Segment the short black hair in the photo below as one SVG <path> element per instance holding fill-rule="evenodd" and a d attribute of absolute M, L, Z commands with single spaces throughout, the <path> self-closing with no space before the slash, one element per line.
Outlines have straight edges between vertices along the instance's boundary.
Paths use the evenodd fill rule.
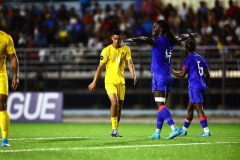
<path fill-rule="evenodd" d="M 194 52 L 196 48 L 196 45 L 194 41 L 193 40 L 189 40 L 187 41 L 186 41 L 185 45 L 185 49 L 186 49 L 190 52 Z"/>
<path fill-rule="evenodd" d="M 119 29 L 115 29 L 114 31 L 113 29 L 112 35 L 122 35 L 122 31 Z"/>

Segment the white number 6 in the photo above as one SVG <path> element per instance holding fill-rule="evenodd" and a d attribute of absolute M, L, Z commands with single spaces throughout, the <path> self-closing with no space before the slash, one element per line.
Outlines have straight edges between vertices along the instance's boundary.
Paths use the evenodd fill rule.
<path fill-rule="evenodd" d="M 199 74 L 201 76 L 204 74 L 203 67 L 200 66 L 200 61 L 197 61 L 198 64 Z"/>

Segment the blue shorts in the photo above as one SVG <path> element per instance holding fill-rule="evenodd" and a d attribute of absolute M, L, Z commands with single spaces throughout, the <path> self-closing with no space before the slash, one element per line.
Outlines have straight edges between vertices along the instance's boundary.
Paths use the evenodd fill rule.
<path fill-rule="evenodd" d="M 203 97 L 205 93 L 206 90 L 205 89 L 195 88 L 188 88 L 189 99 L 189 103 L 190 102 L 194 104 L 195 103 L 203 103 Z"/>
<path fill-rule="evenodd" d="M 169 94 L 170 93 L 170 89 L 172 85 L 172 76 L 164 76 L 154 75 L 153 73 L 152 80 L 152 91 L 161 91 L 167 93 L 165 94 Z"/>

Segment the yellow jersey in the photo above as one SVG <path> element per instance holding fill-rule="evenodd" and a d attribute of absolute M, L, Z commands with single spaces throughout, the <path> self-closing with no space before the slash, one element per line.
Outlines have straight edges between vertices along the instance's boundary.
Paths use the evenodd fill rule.
<path fill-rule="evenodd" d="M 131 55 L 131 51 L 129 47 L 124 45 L 123 44 L 120 48 L 116 48 L 112 46 L 114 45 L 109 45 L 102 50 L 100 57 L 100 61 L 101 63 L 105 63 L 106 68 L 105 79 L 105 83 L 120 84 L 125 84 L 125 82 L 124 73 L 126 60 L 130 60 L 132 59 Z"/>
<path fill-rule="evenodd" d="M 9 35 L 2 31 L 0 31 L 0 77 L 1 75 L 5 75 L 7 74 L 6 63 L 7 54 L 12 54 L 16 53 L 14 46 L 14 43 L 10 35 Z"/>

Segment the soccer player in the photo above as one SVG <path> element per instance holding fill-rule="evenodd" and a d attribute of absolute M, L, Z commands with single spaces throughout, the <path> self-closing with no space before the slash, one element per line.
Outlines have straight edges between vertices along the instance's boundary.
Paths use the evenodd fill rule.
<path fill-rule="evenodd" d="M 10 145 L 8 139 L 9 132 L 10 120 L 9 115 L 7 111 L 7 107 L 8 89 L 8 80 L 6 63 L 6 59 L 7 55 L 10 60 L 12 68 L 13 73 L 13 77 L 11 85 L 11 87 L 14 91 L 17 89 L 19 82 L 19 70 L 18 72 L 19 65 L 18 60 L 14 46 L 14 43 L 10 35 L 9 35 L 2 31 L 0 31 L 0 81 L 0 124 L 2 136 L 2 142 L 1 146 L 4 147 L 9 147 Z"/>
<path fill-rule="evenodd" d="M 199 120 L 201 125 L 203 129 L 203 133 L 202 133 L 197 136 L 210 136 L 210 132 L 208 126 L 207 118 L 203 110 L 203 97 L 208 86 L 210 78 L 210 76 L 207 62 L 204 58 L 195 52 L 196 45 L 195 45 L 194 41 L 190 40 L 185 43 L 185 54 L 186 58 L 183 65 L 182 69 L 180 72 L 174 71 L 174 69 L 171 70 L 172 74 L 177 77 L 185 77 L 187 73 L 188 75 L 188 92 L 189 96 L 188 111 L 187 115 L 185 119 L 183 127 L 179 129 L 181 135 L 187 135 L 187 130 L 193 118 L 194 108 L 195 107 L 197 111 Z"/>
<path fill-rule="evenodd" d="M 105 65 L 106 67 L 105 82 L 105 88 L 111 103 L 110 112 L 112 126 L 112 130 L 111 135 L 113 137 L 122 137 L 121 136 L 118 131 L 119 121 L 120 123 L 121 111 L 124 100 L 125 92 L 125 80 L 124 76 L 125 64 L 127 60 L 128 67 L 134 81 L 134 85 L 136 84 L 137 80 L 137 79 L 133 62 L 132 63 L 131 51 L 129 47 L 125 45 L 122 45 L 123 37 L 121 30 L 117 29 L 113 31 L 111 36 L 112 44 L 104 48 L 101 53 L 100 58 L 100 62 L 95 74 L 94 78 L 92 82 L 88 87 L 90 91 L 94 91 L 96 87 L 97 81 L 99 78 L 104 67 Z"/>
<path fill-rule="evenodd" d="M 167 139 L 172 139 L 180 134 L 178 129 L 176 125 L 168 108 L 165 103 L 169 94 L 172 83 L 172 77 L 170 69 L 171 69 L 171 57 L 174 46 L 178 41 L 186 40 L 190 37 L 198 36 L 198 34 L 193 33 L 189 34 L 185 34 L 175 37 L 170 31 L 170 26 L 167 21 L 163 20 L 159 20 L 154 23 L 152 30 L 152 37 L 148 37 L 142 36 L 133 38 L 129 38 L 124 41 L 129 42 L 133 42 L 146 43 L 152 45 L 152 59 L 151 63 L 152 81 L 152 90 L 154 97 L 158 110 L 156 126 L 156 131 L 148 138 L 155 139 L 160 139 L 160 134 L 164 121 L 171 127 L 172 131 Z"/>

